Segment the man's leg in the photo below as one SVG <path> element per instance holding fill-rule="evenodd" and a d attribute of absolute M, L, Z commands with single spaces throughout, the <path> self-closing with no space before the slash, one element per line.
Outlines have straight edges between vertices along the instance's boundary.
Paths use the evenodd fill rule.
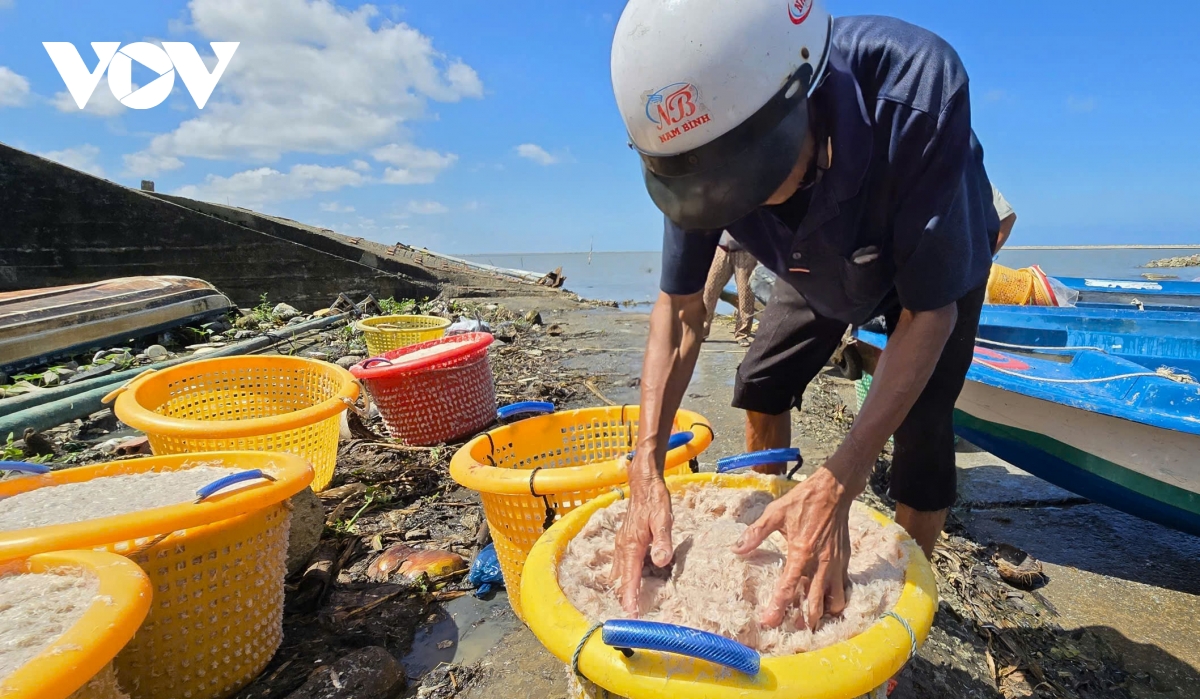
<path fill-rule="evenodd" d="M 735 333 L 735 339 L 750 339 L 752 330 L 755 310 L 755 298 L 750 285 L 750 279 L 757 262 L 751 253 L 743 251 L 731 253 L 737 290 L 738 303 Z"/>
<path fill-rule="evenodd" d="M 770 300 L 760 317 L 759 331 L 737 372 L 732 406 L 746 410 L 746 443 L 749 451 L 790 446 L 790 409 L 799 406 L 805 388 L 825 364 L 839 344 L 846 328 L 846 324 L 818 315 L 795 289 L 781 279 L 776 283 Z M 754 469 L 766 473 L 782 473 L 785 467 L 782 463 Z"/>
<path fill-rule="evenodd" d="M 732 275 L 733 271 L 731 256 L 724 248 L 718 247 L 706 282 L 704 293 L 704 301 L 707 314 L 703 329 L 703 336 L 706 340 L 709 334 L 720 294 Z"/>
<path fill-rule="evenodd" d="M 949 510 L 956 497 L 956 476 L 953 423 L 954 405 L 961 391 L 973 358 L 975 340 L 985 288 L 981 286 L 958 301 L 958 318 L 929 382 L 895 434 L 895 446 L 889 494 L 897 501 L 897 520 L 930 557 Z"/>

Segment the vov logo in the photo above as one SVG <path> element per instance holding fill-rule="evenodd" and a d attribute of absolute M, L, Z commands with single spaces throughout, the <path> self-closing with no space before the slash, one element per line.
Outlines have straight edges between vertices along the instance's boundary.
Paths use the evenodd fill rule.
<path fill-rule="evenodd" d="M 83 110 L 107 68 L 109 89 L 120 103 L 132 109 L 150 109 L 162 103 L 172 91 L 177 72 L 199 109 L 204 107 L 238 47 L 240 42 L 209 42 L 218 60 L 212 72 L 208 71 L 194 46 L 186 42 L 162 42 L 162 47 L 146 42 L 131 43 L 121 47 L 120 42 L 92 42 L 91 46 L 98 59 L 95 68 L 89 71 L 76 47 L 70 42 L 42 42 L 77 106 Z M 132 65 L 134 60 L 160 76 L 135 91 L 132 84 Z"/>

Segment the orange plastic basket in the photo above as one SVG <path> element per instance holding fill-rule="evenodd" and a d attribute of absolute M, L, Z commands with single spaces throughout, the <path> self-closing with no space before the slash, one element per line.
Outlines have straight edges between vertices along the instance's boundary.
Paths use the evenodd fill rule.
<path fill-rule="evenodd" d="M 191 362 L 160 371 L 146 372 L 106 398 L 106 402 L 117 396 L 114 411 L 121 421 L 146 433 L 153 452 L 158 455 L 230 450 L 291 452 L 311 461 L 315 474 L 313 489 L 320 492 L 331 482 L 336 461 L 340 415 L 357 398 L 359 387 L 348 371 L 333 364 L 311 359 L 280 356 L 236 356 Z"/>
<path fill-rule="evenodd" d="M 0 576 L 31 574 L 90 575 L 98 579 L 97 596 L 81 618 L 38 655 L 0 681 L 0 698 L 12 699 L 116 699 L 111 663 L 116 654 L 134 635 L 146 616 L 151 604 L 151 588 L 149 579 L 137 565 L 116 554 L 94 551 L 67 551 L 41 554 L 0 564 Z"/>
<path fill-rule="evenodd" d="M 287 499 L 310 484 L 313 470 L 303 458 L 289 453 L 216 452 L 135 459 L 70 469 L 0 482 L 0 499 L 40 488 L 124 474 L 179 470 L 202 465 L 258 470 L 275 480 L 259 480 L 202 500 L 69 524 L 0 532 L 0 561 L 44 552 L 80 548 L 100 548 L 129 557 L 147 573 L 155 599 L 146 622 L 114 661 L 121 687 L 135 699 L 221 699 L 235 693 L 262 672 L 281 642 L 285 574 L 290 514 Z"/>
<path fill-rule="evenodd" d="M 636 441 L 639 408 L 635 406 L 615 406 L 560 412 L 531 418 L 496 428 L 468 442 L 451 458 L 450 475 L 461 485 L 479 491 L 513 610 L 521 617 L 520 579 L 527 554 L 548 526 L 577 507 L 627 482 L 627 457 Z M 692 440 L 667 452 L 666 475 L 682 475 L 690 472 L 689 464 L 711 444 L 713 434 L 707 419 L 695 413 L 680 409 L 674 420 L 673 433 L 692 432 Z"/>
<path fill-rule="evenodd" d="M 373 356 L 381 355 L 388 351 L 425 341 L 441 338 L 452 321 L 441 317 L 420 315 L 391 315 L 363 319 L 357 322 L 355 327 L 363 333 L 368 352 Z"/>

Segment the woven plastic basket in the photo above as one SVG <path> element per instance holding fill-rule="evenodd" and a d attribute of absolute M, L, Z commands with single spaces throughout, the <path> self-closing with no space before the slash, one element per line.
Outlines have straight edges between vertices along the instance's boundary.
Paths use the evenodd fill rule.
<path fill-rule="evenodd" d="M 350 369 L 353 376 L 361 381 L 377 406 L 391 436 L 417 446 L 441 444 L 476 432 L 493 423 L 496 409 L 494 385 L 487 350 L 493 339 L 489 333 L 470 333 L 411 345 L 364 361 Z"/>
<path fill-rule="evenodd" d="M 613 406 L 561 412 L 534 417 L 496 428 L 468 442 L 451 459 L 450 474 L 459 484 L 480 492 L 484 510 L 499 559 L 511 605 L 519 617 L 523 614 L 520 601 L 521 573 L 529 550 L 552 522 L 599 495 L 627 482 L 627 458 L 636 440 L 639 408 L 635 406 Z M 669 474 L 690 473 L 689 463 L 711 444 L 713 434 L 706 418 L 682 409 L 675 416 L 673 433 L 690 433 L 690 440 L 668 451 L 665 470 Z M 528 409 L 554 409 L 551 404 L 520 404 L 501 409 L 501 419 Z"/>
<path fill-rule="evenodd" d="M 381 355 L 388 351 L 442 337 L 451 320 L 434 316 L 414 315 L 390 315 L 363 319 L 356 323 L 356 328 L 363 332 L 368 351 L 373 356 Z"/>
<path fill-rule="evenodd" d="M 146 616 L 151 604 L 150 580 L 139 567 L 121 556 L 99 551 L 68 551 L 37 555 L 0 564 L 0 576 L 34 574 L 85 575 L 95 577 L 98 583 L 97 595 L 82 617 L 43 651 L 6 677 L 0 678 L 0 698 L 12 699 L 116 699 L 122 695 L 115 690 L 111 660 L 133 636 Z"/>
<path fill-rule="evenodd" d="M 160 507 L 124 515 L 87 520 L 73 524 L 0 532 L 0 561 L 49 551 L 100 547 L 129 558 L 147 573 L 153 588 L 154 602 L 145 623 L 114 662 L 121 685 L 134 699 L 221 699 L 235 693 L 262 672 L 281 642 L 284 586 L 290 517 L 287 499 L 309 484 L 313 473 L 307 462 L 292 453 L 220 452 L 145 458 L 75 468 L 0 482 L 0 499 L 39 488 L 125 474 L 186 469 L 200 464 L 247 469 L 240 477 L 246 481 L 235 490 L 221 490 L 195 502 Z"/>
<path fill-rule="evenodd" d="M 611 629 L 589 635 L 592 623 L 569 602 L 558 583 L 559 564 L 571 539 L 577 535 L 595 512 L 614 503 L 623 493 L 608 493 L 582 506 L 553 526 L 529 552 L 521 595 L 528 611 L 525 621 L 541 642 L 558 658 L 569 664 L 582 643 L 577 666 L 582 678 L 578 695 L 638 698 L 677 697 L 684 699 L 841 699 L 883 696 L 886 683 L 911 658 L 929 633 L 937 603 L 937 589 L 931 567 L 916 543 L 905 537 L 909 558 L 904 589 L 893 610 L 861 634 L 823 649 L 789 656 L 758 658 L 756 652 L 741 646 L 737 650 L 753 655 L 755 672 L 737 671 L 700 658 L 731 657 L 728 640 L 690 629 L 666 634 L 650 625 L 626 621 L 619 625 L 627 643 L 654 636 L 664 650 L 635 650 L 629 657 L 603 641 Z M 742 475 L 704 473 L 666 479 L 672 493 L 697 484 L 765 490 L 778 497 L 796 484 L 783 478 L 767 479 Z M 879 524 L 890 523 L 884 515 L 864 507 Z M 650 645 L 625 646 L 646 648 Z"/>
<path fill-rule="evenodd" d="M 347 370 L 330 363 L 304 358 L 277 356 L 238 356 L 191 362 L 160 371 L 146 372 L 106 398 L 106 403 L 116 397 L 115 412 L 121 421 L 147 434 L 153 452 L 158 455 L 230 450 L 291 452 L 310 461 L 316 475 L 312 484 L 316 492 L 326 488 L 331 480 L 336 461 L 340 415 L 358 395 L 359 387 Z"/>

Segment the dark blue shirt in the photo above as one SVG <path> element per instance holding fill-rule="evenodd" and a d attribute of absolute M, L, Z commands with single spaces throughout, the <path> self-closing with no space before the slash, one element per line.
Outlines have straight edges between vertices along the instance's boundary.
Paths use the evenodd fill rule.
<path fill-rule="evenodd" d="M 860 325 L 896 299 L 910 311 L 926 311 L 946 306 L 986 282 L 991 264 L 991 247 L 999 228 L 981 148 L 971 129 L 968 77 L 955 50 L 935 34 L 896 19 L 883 17 L 846 17 L 835 21 L 830 61 L 825 79 L 812 96 L 810 110 L 819 149 L 831 143 L 831 160 L 810 188 L 797 194 L 800 216 L 780 215 L 779 207 L 761 207 L 727 227 L 728 232 L 782 281 L 793 285 L 820 315 Z M 668 219 L 665 226 L 661 287 L 667 294 L 688 295 L 702 291 L 721 231 L 683 230 Z"/>

